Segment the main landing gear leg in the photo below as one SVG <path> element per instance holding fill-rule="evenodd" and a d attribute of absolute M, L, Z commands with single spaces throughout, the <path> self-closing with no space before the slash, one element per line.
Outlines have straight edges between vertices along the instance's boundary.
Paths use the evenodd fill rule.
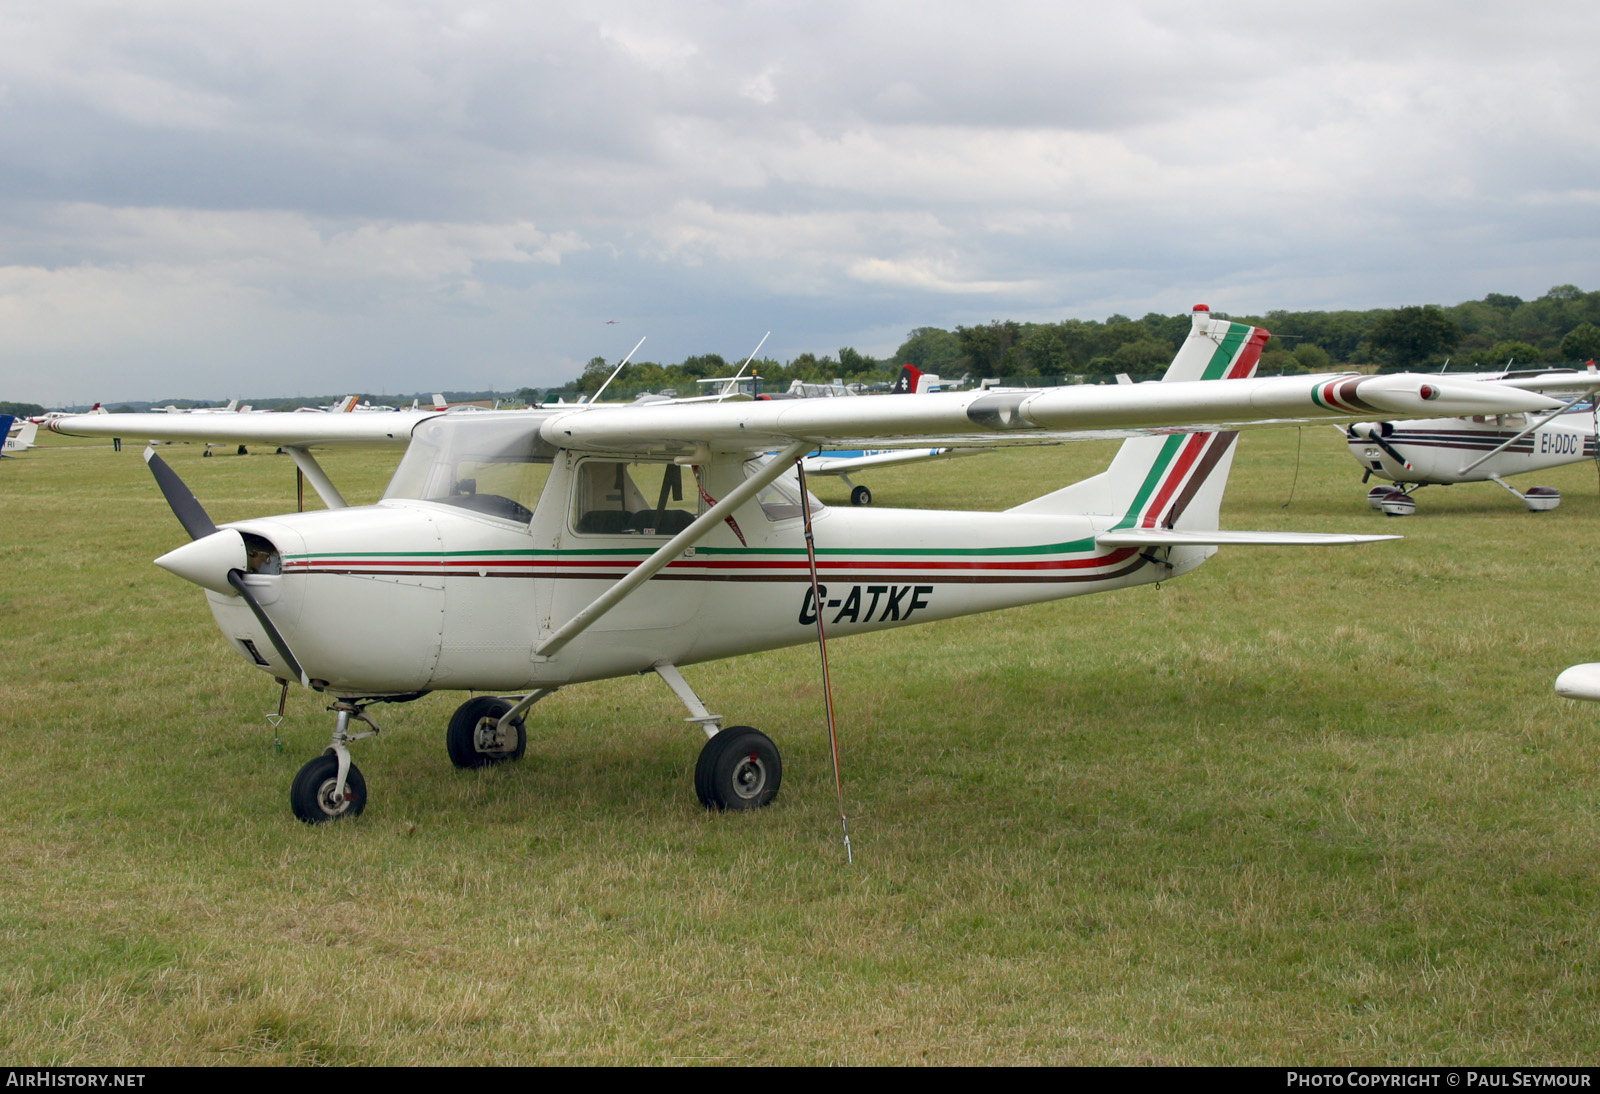
<path fill-rule="evenodd" d="M 861 506 L 870 505 L 872 501 L 872 495 L 870 489 L 863 485 L 854 484 L 848 476 L 840 475 L 841 480 L 847 485 L 851 487 L 851 493 L 850 498 L 852 506 Z"/>
<path fill-rule="evenodd" d="M 291 807 L 296 817 L 305 823 L 323 823 L 343 817 L 360 815 L 366 803 L 367 792 L 363 776 L 351 760 L 348 746 L 350 742 L 376 735 L 381 729 L 365 713 L 363 707 L 352 701 L 340 700 L 328 709 L 336 711 L 336 724 L 330 745 L 322 755 L 310 761 L 301 768 L 291 785 Z M 352 734 L 348 731 L 351 717 L 370 725 L 370 731 Z"/>
<path fill-rule="evenodd" d="M 722 716 L 711 714 L 673 664 L 662 662 L 653 666 L 654 670 L 672 689 L 691 714 L 686 720 L 698 724 L 709 738 L 702 749 L 696 765 L 695 788 L 701 802 L 707 809 L 744 811 L 764 807 L 777 796 L 782 776 L 782 763 L 777 747 L 765 734 L 749 726 L 722 727 Z"/>
<path fill-rule="evenodd" d="M 1529 488 L 1525 493 L 1517 490 L 1509 484 L 1499 475 L 1490 475 L 1489 479 L 1522 501 L 1529 512 L 1539 512 L 1552 510 L 1559 506 L 1561 499 L 1559 490 L 1549 487 L 1537 486 Z"/>

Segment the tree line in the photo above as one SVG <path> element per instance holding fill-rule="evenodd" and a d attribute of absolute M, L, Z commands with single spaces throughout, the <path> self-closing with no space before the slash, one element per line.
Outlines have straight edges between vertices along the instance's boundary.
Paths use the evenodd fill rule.
<path fill-rule="evenodd" d="M 1347 369 L 1398 371 L 1451 369 L 1480 370 L 1583 362 L 1600 356 L 1600 293 L 1562 284 L 1533 300 L 1497 293 L 1449 307 L 1432 304 L 1359 311 L 1278 311 L 1225 317 L 1267 328 L 1274 335 L 1262 357 L 1260 373 L 1274 375 Z M 879 360 L 845 346 L 834 356 L 805 353 L 785 363 L 769 358 L 751 362 L 765 390 L 781 390 L 792 381 L 864 383 L 890 381 L 903 363 L 946 377 L 1000 377 L 1051 382 L 1101 382 L 1123 373 L 1140 379 L 1162 372 L 1191 328 L 1188 313 L 1168 317 L 1152 312 L 1139 319 L 1113 314 L 1102 321 L 1069 319 L 1053 323 L 1028 323 L 997 319 L 983 325 L 915 328 L 890 358 Z M 669 365 L 649 361 L 628 364 L 614 382 L 606 397 L 673 388 L 681 396 L 695 393 L 697 379 L 732 375 L 738 366 L 713 353 Z M 561 390 L 591 394 L 606 380 L 615 366 L 598 356 Z M 532 388 L 518 392 L 532 402 L 542 392 Z"/>
<path fill-rule="evenodd" d="M 1496 293 L 1448 307 L 1432 304 L 1355 311 L 1270 311 L 1262 315 L 1226 316 L 1273 332 L 1259 367 L 1263 376 L 1348 369 L 1392 371 L 1476 370 L 1580 363 L 1600 357 L 1600 293 L 1560 284 L 1534 300 Z M 891 381 L 903 363 L 948 378 L 1011 378 L 1042 383 L 1109 382 L 1119 373 L 1146 380 L 1162 373 L 1191 327 L 1188 313 L 1170 316 L 1151 313 L 1137 320 L 1116 313 L 1104 319 L 1033 323 L 1002 320 L 950 330 L 931 326 L 914 328 L 890 358 L 877 359 L 846 346 L 833 355 L 802 354 L 786 363 L 768 357 L 751 363 L 765 391 L 784 390 L 794 379 L 809 383 L 879 383 Z M 606 398 L 626 398 L 641 391 L 698 394 L 696 379 L 731 376 L 739 366 L 717 354 L 702 354 L 675 364 L 631 362 L 608 389 Z M 595 392 L 616 366 L 595 356 L 578 377 L 552 388 L 525 387 L 515 392 L 445 392 L 450 400 L 506 398 L 531 405 L 557 395 Z M 336 395 L 314 398 L 255 400 L 256 409 L 282 409 L 332 402 Z M 0 413 L 41 414 L 37 404 L 0 403 Z M 363 397 L 409 407 L 413 396 Z M 113 412 L 147 408 L 147 403 L 112 406 Z M 184 400 L 163 400 L 179 406 L 196 405 Z"/>

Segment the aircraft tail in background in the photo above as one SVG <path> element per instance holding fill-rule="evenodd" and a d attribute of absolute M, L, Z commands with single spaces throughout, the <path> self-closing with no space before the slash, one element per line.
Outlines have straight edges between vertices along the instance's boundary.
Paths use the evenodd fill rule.
<path fill-rule="evenodd" d="M 14 434 L 9 432 L 11 425 L 9 421 L 6 426 L 7 432 L 3 450 L 10 452 L 25 451 L 33 447 L 39 424 L 24 419 Z"/>
<path fill-rule="evenodd" d="M 926 373 L 909 364 L 904 364 L 890 391 L 893 394 L 920 394 L 939 390 L 940 376 Z"/>

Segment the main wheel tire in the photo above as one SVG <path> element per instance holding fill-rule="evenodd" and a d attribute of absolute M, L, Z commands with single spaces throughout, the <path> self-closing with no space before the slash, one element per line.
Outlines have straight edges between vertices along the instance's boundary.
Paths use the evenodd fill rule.
<path fill-rule="evenodd" d="M 701 752 L 696 766 L 695 785 L 699 800 L 707 809 L 730 810 L 751 810 L 767 806 L 776 796 L 781 785 L 782 765 L 777 747 L 771 739 L 752 727 L 735 726 L 724 729 L 708 740 Z"/>
<path fill-rule="evenodd" d="M 507 700 L 492 696 L 479 696 L 464 702 L 452 716 L 446 731 L 446 745 L 452 763 L 459 768 L 472 769 L 520 759 L 526 748 L 526 732 L 524 720 L 520 717 L 510 724 L 515 738 L 496 740 L 495 723 L 514 706 Z"/>
<path fill-rule="evenodd" d="M 291 787 L 291 807 L 297 819 L 310 824 L 326 823 L 340 818 L 357 816 L 363 811 L 367 798 L 367 791 L 363 776 L 353 763 L 348 770 L 343 801 L 332 799 L 337 780 L 338 760 L 331 750 L 305 764 L 296 775 Z"/>
<path fill-rule="evenodd" d="M 854 506 L 863 506 L 870 505 L 872 501 L 872 495 L 870 489 L 863 485 L 856 485 L 851 492 L 851 504 Z"/>

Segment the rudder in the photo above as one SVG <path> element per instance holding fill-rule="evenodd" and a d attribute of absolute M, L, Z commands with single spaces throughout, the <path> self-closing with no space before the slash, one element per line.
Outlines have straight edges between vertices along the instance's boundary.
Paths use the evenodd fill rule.
<path fill-rule="evenodd" d="M 1176 528 L 1214 531 L 1218 526 L 1221 499 L 1231 465 L 1237 432 L 1206 432 L 1134 437 L 1124 442 L 1106 472 L 1020 505 L 1010 511 L 1083 515 L 1105 518 L 1107 528 Z M 1253 375 L 1270 332 L 1247 324 L 1212 318 L 1206 305 L 1197 305 L 1191 315 L 1191 330 L 1160 382 L 1247 378 Z"/>

